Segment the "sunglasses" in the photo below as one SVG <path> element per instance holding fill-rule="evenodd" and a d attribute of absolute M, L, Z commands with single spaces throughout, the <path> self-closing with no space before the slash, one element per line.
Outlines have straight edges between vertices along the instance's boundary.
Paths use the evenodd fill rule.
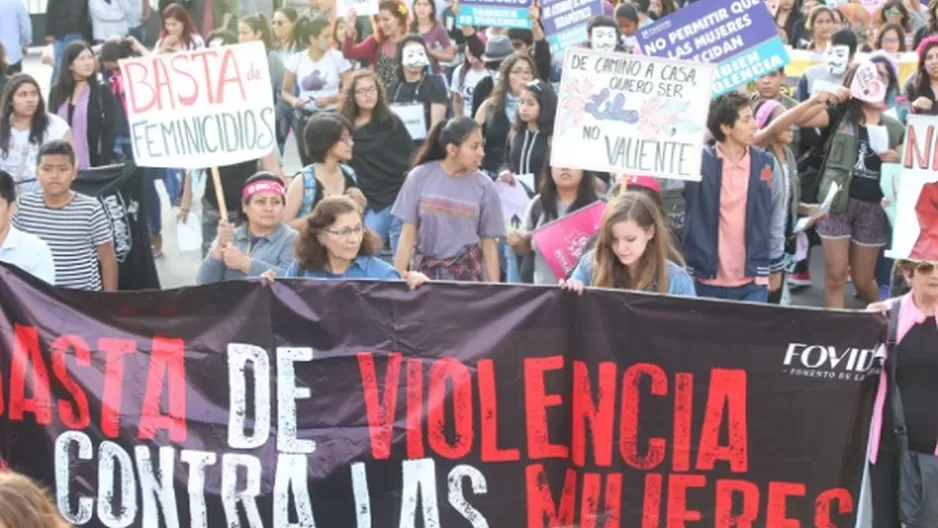
<path fill-rule="evenodd" d="M 920 273 L 926 275 L 933 273 L 935 268 L 935 264 L 930 262 L 921 262 L 916 264 L 915 268 L 915 272 Z"/>

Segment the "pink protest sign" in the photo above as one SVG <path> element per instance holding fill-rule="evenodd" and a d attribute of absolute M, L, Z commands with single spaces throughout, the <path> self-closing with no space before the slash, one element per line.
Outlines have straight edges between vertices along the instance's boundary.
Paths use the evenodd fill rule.
<path fill-rule="evenodd" d="M 598 231 L 606 206 L 604 202 L 598 201 L 588 206 L 558 220 L 544 225 L 533 233 L 532 237 L 535 244 L 554 274 L 558 279 L 567 277 L 577 264 L 590 237 Z"/>

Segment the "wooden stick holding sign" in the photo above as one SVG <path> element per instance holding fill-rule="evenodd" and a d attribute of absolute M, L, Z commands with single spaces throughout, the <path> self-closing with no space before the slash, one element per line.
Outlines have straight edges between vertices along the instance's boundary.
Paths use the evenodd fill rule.
<path fill-rule="evenodd" d="M 219 170 L 217 166 L 212 166 L 211 170 L 212 174 L 213 183 L 217 200 L 217 204 L 221 219 L 228 220 L 228 212 L 221 180 Z"/>
<path fill-rule="evenodd" d="M 166 168 L 193 167 L 211 167 L 220 217 L 227 220 L 228 211 L 218 167 L 260 159 L 276 149 L 276 128 L 273 92 L 264 45 L 260 41 L 224 47 L 138 57 L 119 61 L 125 89 L 127 114 L 134 157 L 138 166 Z"/>

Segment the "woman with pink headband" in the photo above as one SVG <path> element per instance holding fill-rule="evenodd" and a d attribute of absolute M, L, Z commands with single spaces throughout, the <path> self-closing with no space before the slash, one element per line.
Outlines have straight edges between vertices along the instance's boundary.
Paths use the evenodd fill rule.
<path fill-rule="evenodd" d="M 271 270 L 281 277 L 293 261 L 293 244 L 297 232 L 282 222 L 285 194 L 284 184 L 278 176 L 268 172 L 260 172 L 247 179 L 242 189 L 242 210 L 247 222 L 236 228 L 225 219 L 220 220 L 216 237 L 207 256 L 198 270 L 197 285 L 261 276 Z"/>

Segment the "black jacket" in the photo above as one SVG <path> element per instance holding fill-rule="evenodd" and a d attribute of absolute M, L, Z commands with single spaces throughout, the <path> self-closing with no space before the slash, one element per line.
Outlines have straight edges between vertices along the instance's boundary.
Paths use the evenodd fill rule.
<path fill-rule="evenodd" d="M 90 35 L 90 26 L 87 0 L 48 0 L 46 22 L 46 36 L 58 39 L 70 34 L 81 34 L 86 40 Z"/>
<path fill-rule="evenodd" d="M 89 82 L 89 98 L 87 116 L 87 143 L 89 147 L 89 160 L 91 167 L 98 167 L 111 164 L 115 159 L 114 150 L 116 139 L 117 126 L 116 119 L 116 105 L 118 101 L 112 93 L 110 85 L 106 82 L 96 78 L 94 82 Z M 53 88 L 53 93 L 50 93 L 49 108 L 50 113 L 58 113 L 58 108 L 62 103 L 67 103 L 71 94 L 55 94 Z M 68 126 L 72 126 L 70 118 Z"/>

